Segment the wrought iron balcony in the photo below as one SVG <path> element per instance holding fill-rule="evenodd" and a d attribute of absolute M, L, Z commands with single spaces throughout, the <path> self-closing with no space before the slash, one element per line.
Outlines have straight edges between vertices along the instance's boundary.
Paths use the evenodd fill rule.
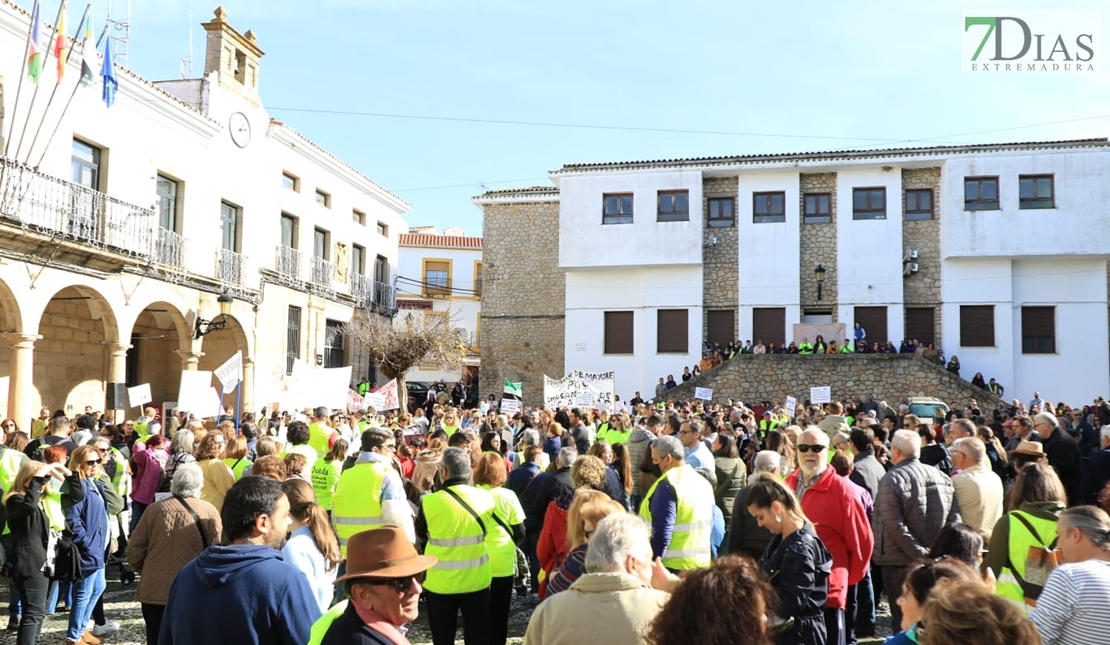
<path fill-rule="evenodd" d="M 275 269 L 282 278 L 290 283 L 297 284 L 303 282 L 302 265 L 302 253 L 297 249 L 280 244 L 277 248 Z"/>
<path fill-rule="evenodd" d="M 240 288 L 244 286 L 245 270 L 245 257 L 241 254 L 227 249 L 219 248 L 216 253 L 216 267 L 217 279 L 230 286 Z"/>
<path fill-rule="evenodd" d="M 320 257 L 313 257 L 311 263 L 311 281 L 317 285 L 330 286 L 335 274 L 336 268 L 336 264 Z"/>
<path fill-rule="evenodd" d="M 373 294 L 373 287 L 374 283 L 365 275 L 357 273 L 352 273 L 350 282 L 351 286 L 351 294 L 357 302 L 361 303 L 371 299 Z"/>
<path fill-rule="evenodd" d="M 375 282 L 374 284 L 372 305 L 381 312 L 391 316 L 396 309 L 396 295 L 395 290 L 391 285 L 380 282 Z"/>

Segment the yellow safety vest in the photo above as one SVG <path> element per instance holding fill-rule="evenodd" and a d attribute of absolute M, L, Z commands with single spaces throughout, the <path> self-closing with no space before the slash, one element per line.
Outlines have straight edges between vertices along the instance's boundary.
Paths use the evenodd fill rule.
<path fill-rule="evenodd" d="M 330 438 L 335 431 L 325 425 L 315 423 L 309 424 L 310 436 L 308 443 L 316 452 L 319 457 L 323 457 L 329 452 L 330 448 L 329 444 Z"/>
<path fill-rule="evenodd" d="M 343 600 L 331 608 L 313 623 L 310 632 L 310 639 L 307 645 L 320 645 L 334 621 L 341 617 L 346 611 L 349 601 Z"/>
<path fill-rule="evenodd" d="M 612 445 L 619 443 L 626 445 L 631 434 L 631 430 L 626 430 L 622 431 L 612 427 L 607 427 L 604 433 L 599 431 L 598 436 L 598 440 L 603 440 Z"/>
<path fill-rule="evenodd" d="M 424 587 L 437 594 L 459 594 L 479 591 L 489 587 L 492 580 L 492 570 L 485 536 L 495 525 L 492 515 L 495 503 L 490 492 L 467 485 L 454 485 L 449 488 L 469 505 L 481 519 L 481 523 L 451 495 L 444 490 L 425 496 L 422 502 L 429 537 L 424 554 L 438 558 L 438 563 L 427 571 Z"/>
<path fill-rule="evenodd" d="M 673 570 L 689 570 L 709 566 L 711 562 L 711 535 L 713 520 L 712 506 L 714 498 L 714 492 L 710 484 L 689 465 L 685 464 L 669 470 L 653 484 L 645 496 L 640 508 L 640 515 L 651 525 L 650 501 L 659 483 L 665 480 L 669 482 L 675 490 L 677 501 L 677 510 L 670 543 L 662 558 L 664 566 Z"/>
<path fill-rule="evenodd" d="M 246 468 L 251 467 L 254 463 L 245 457 L 237 459 L 233 458 L 227 458 L 223 459 L 224 463 L 232 470 L 235 480 L 237 481 L 241 479 Z"/>
<path fill-rule="evenodd" d="M 797 346 L 799 354 L 804 354 L 808 355 L 813 353 L 814 349 L 813 345 L 809 343 L 803 343 Z"/>
<path fill-rule="evenodd" d="M 1025 578 L 1027 559 L 1031 547 L 1047 547 L 1057 540 L 1057 520 L 1047 520 L 1022 511 L 1014 510 L 1008 516 L 1009 530 L 1007 563 L 1002 568 L 996 582 L 996 594 L 1014 602 L 1028 612 L 1027 597 L 1021 583 Z M 1019 514 L 1035 529 L 1037 535 L 1031 534 L 1025 524 L 1014 516 Z M 1035 601 L 1041 589 L 1030 589 L 1033 593 L 1031 600 Z"/>
<path fill-rule="evenodd" d="M 333 519 L 343 558 L 347 558 L 347 542 L 354 534 L 384 526 L 381 502 L 381 492 L 385 478 L 391 470 L 387 464 L 375 462 L 357 464 L 341 474 L 332 499 L 333 510 Z"/>
<path fill-rule="evenodd" d="M 341 474 L 342 462 L 338 460 L 329 462 L 322 458 L 313 463 L 311 474 L 311 482 L 318 502 L 326 511 L 331 511 L 333 506 L 333 495 L 339 478 Z"/>

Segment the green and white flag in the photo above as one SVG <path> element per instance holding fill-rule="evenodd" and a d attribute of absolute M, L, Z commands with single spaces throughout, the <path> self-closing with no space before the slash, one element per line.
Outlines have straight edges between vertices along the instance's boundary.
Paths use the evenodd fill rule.
<path fill-rule="evenodd" d="M 522 397 L 522 382 L 517 382 L 515 383 L 505 378 L 504 383 L 504 393 L 514 395 L 518 397 Z"/>

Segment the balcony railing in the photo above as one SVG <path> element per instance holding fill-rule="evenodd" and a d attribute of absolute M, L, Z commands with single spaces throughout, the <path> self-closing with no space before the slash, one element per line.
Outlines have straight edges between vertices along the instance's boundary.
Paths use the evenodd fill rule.
<path fill-rule="evenodd" d="M 283 277 L 292 281 L 298 282 L 303 280 L 302 273 L 302 255 L 299 250 L 280 244 L 277 248 L 275 270 Z"/>
<path fill-rule="evenodd" d="M 154 249 L 153 258 L 155 262 L 171 267 L 181 272 L 185 272 L 186 258 L 186 240 L 181 236 L 171 231 L 158 227 L 154 237 Z"/>
<path fill-rule="evenodd" d="M 451 279 L 447 278 L 448 279 L 428 280 L 424 283 L 423 290 L 423 296 L 429 298 L 444 298 L 450 296 L 452 292 Z"/>
<path fill-rule="evenodd" d="M 317 285 L 330 286 L 335 274 L 335 263 L 319 257 L 313 257 L 311 264 L 311 281 Z"/>
<path fill-rule="evenodd" d="M 226 249 L 221 248 L 217 250 L 216 257 L 217 278 L 221 281 L 230 286 L 239 287 L 243 286 L 245 275 L 245 258 L 242 254 Z"/>
<path fill-rule="evenodd" d="M 365 275 L 357 273 L 351 273 L 351 294 L 359 303 L 372 299 L 374 282 Z"/>
<path fill-rule="evenodd" d="M 11 159 L 0 158 L 0 216 L 17 221 L 25 228 L 107 250 L 161 262 L 163 257 L 156 232 L 159 228 L 154 210 L 127 203 L 86 187 L 41 173 Z"/>
<path fill-rule="evenodd" d="M 396 298 L 395 289 L 388 284 L 375 281 L 373 291 L 373 298 L 372 303 L 380 312 L 391 314 L 396 310 Z"/>

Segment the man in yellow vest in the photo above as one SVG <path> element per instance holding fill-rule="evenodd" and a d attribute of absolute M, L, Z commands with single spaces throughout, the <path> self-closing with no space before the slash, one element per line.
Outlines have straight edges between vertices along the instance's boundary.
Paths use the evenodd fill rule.
<path fill-rule="evenodd" d="M 419 611 L 419 600 L 426 571 L 437 563 L 436 558 L 419 554 L 401 530 L 396 527 L 388 526 L 355 534 L 350 541 L 347 573 L 335 581 L 343 584 L 347 599 L 337 604 L 313 624 L 308 645 L 346 645 L 353 642 L 408 644 L 401 630 L 404 625 L 417 619 Z"/>
<path fill-rule="evenodd" d="M 711 534 L 713 519 L 714 492 L 710 484 L 684 461 L 685 450 L 677 437 L 667 435 L 655 439 L 651 445 L 652 462 L 662 471 L 662 475 L 648 491 L 640 507 L 640 515 L 651 525 L 653 557 L 660 558 L 667 569 L 675 572 L 709 566 L 711 559 Z"/>
<path fill-rule="evenodd" d="M 395 439 L 391 434 L 379 429 L 372 429 L 362 433 L 361 448 L 353 466 L 342 472 L 332 498 L 333 519 L 342 555 L 347 558 L 347 541 L 357 533 L 387 525 L 399 526 L 411 540 L 415 542 L 411 515 L 400 474 L 392 467 Z"/>
<path fill-rule="evenodd" d="M 443 453 L 439 469 L 443 484 L 440 490 L 422 498 L 415 525 L 418 539 L 426 543 L 425 554 L 436 557 L 439 562 L 429 570 L 424 584 L 429 623 L 434 645 L 454 644 L 458 615 L 461 611 L 464 624 L 464 641 L 469 644 L 487 643 L 489 639 L 491 566 L 485 539 L 488 532 L 494 526 L 493 511 L 496 502 L 490 492 L 469 485 L 471 472 L 470 453 L 459 448 L 447 448 Z"/>
<path fill-rule="evenodd" d="M 309 425 L 310 435 L 308 444 L 316 451 L 318 457 L 322 457 L 327 454 L 338 436 L 336 432 L 329 424 L 330 410 L 326 407 L 320 406 L 313 409 L 313 420 Z"/>
<path fill-rule="evenodd" d="M 798 350 L 798 354 L 803 355 L 810 355 L 814 353 L 814 346 L 809 342 L 808 337 L 804 337 L 801 343 L 797 346 Z"/>

